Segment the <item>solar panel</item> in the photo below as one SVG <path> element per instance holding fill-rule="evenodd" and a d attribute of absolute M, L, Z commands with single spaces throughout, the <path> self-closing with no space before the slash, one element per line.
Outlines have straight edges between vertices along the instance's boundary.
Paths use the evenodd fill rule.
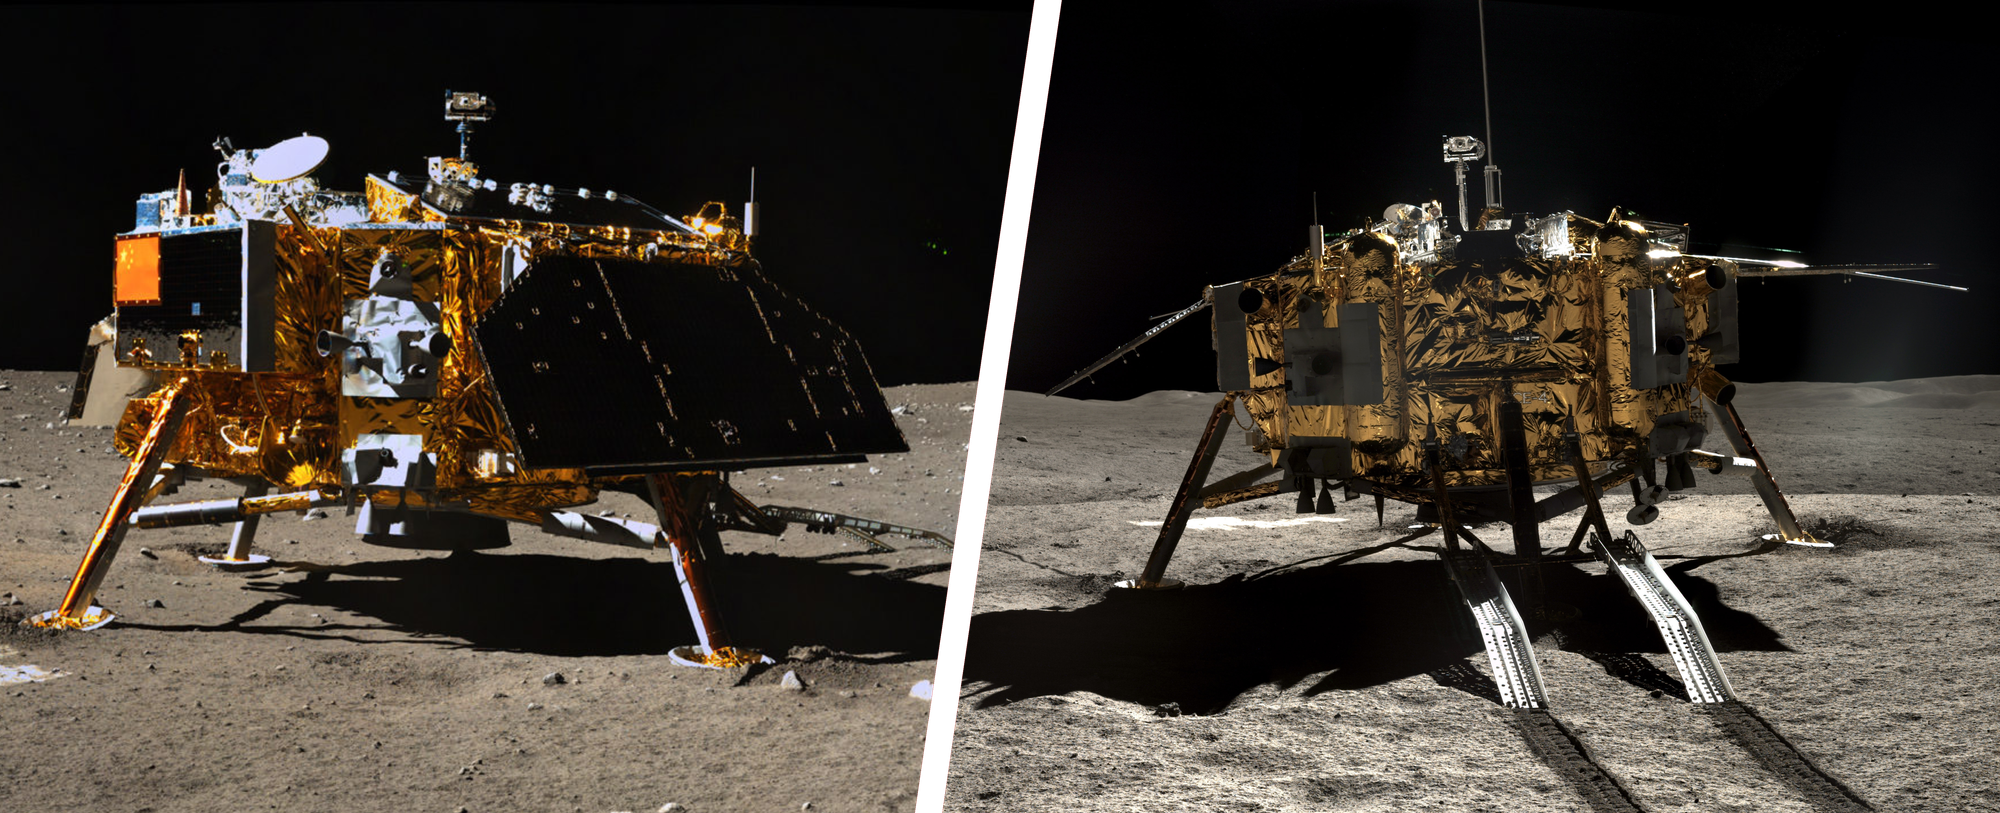
<path fill-rule="evenodd" d="M 726 265 L 542 256 L 531 263 L 474 327 L 474 335 L 524 465 L 540 468 L 581 467 L 595 474 L 687 470 L 859 461 L 864 454 L 908 451 L 858 345 L 844 330 L 771 284 L 752 260 Z"/>

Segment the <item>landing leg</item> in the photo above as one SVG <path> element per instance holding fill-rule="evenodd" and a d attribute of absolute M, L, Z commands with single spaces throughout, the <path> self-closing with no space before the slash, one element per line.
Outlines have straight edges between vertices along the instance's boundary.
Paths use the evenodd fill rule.
<path fill-rule="evenodd" d="M 1817 539 L 1800 527 L 1785 497 L 1777 485 L 1766 463 L 1754 446 L 1733 404 L 1718 404 L 1710 398 L 1707 403 L 1715 410 L 1724 433 L 1728 438 L 1737 455 L 1756 461 L 1756 471 L 1752 473 L 1753 484 L 1780 532 L 1777 536 L 1786 543 L 1814 547 L 1832 547 L 1832 544 Z"/>
<path fill-rule="evenodd" d="M 1139 579 L 1119 582 L 1116 586 L 1143 589 L 1171 589 L 1181 586 L 1181 582 L 1164 578 L 1164 571 L 1171 558 L 1193 510 L 1198 493 L 1205 483 L 1224 436 L 1222 429 L 1232 413 L 1235 394 L 1226 394 L 1213 410 L 1202 437 L 1201 443 L 1178 491 L 1144 571 Z"/>
<path fill-rule="evenodd" d="M 157 412 L 136 450 L 131 464 L 116 491 L 59 608 L 31 619 L 35 626 L 88 630 L 100 627 L 112 620 L 113 614 L 91 603 L 104 575 L 115 556 L 129 527 L 129 516 L 145 501 L 147 485 L 153 480 L 178 433 L 191 401 L 185 394 L 188 381 L 184 377 L 166 390 Z"/>
<path fill-rule="evenodd" d="M 673 559 L 683 598 L 699 640 L 698 645 L 677 647 L 669 655 L 676 664 L 709 668 L 731 668 L 772 661 L 756 651 L 733 647 L 713 602 L 713 593 L 709 578 L 710 550 L 719 550 L 719 539 L 704 541 L 701 511 L 709 492 L 719 484 L 713 474 L 658 474 L 647 475 L 648 487 Z"/>
<path fill-rule="evenodd" d="M 1503 460 L 1506 472 L 1511 511 L 1511 525 L 1515 546 L 1515 555 L 1528 561 L 1521 571 L 1520 585 L 1530 618 L 1546 617 L 1543 581 L 1540 567 L 1541 551 L 1538 522 L 1535 518 L 1532 483 L 1521 403 L 1509 394 L 1499 407 Z"/>
<path fill-rule="evenodd" d="M 206 564 L 226 568 L 253 568 L 268 564 L 271 557 L 250 552 L 259 523 L 262 514 L 248 514 L 234 524 L 230 546 L 223 557 L 199 557 L 198 560 Z M 264 497 L 268 492 L 269 484 L 259 478 L 246 486 L 244 499 L 249 500 Z"/>

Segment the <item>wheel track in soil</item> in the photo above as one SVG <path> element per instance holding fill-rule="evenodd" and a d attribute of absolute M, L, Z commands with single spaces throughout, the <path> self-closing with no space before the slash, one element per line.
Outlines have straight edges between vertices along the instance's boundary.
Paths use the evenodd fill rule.
<path fill-rule="evenodd" d="M 1754 762 L 1798 793 L 1816 810 L 1822 813 L 1872 813 L 1877 809 L 1846 785 L 1819 767 L 1750 706 L 1737 701 L 1695 705 L 1738 747 L 1747 752 Z M 1523 737 L 1531 752 L 1566 781 L 1583 798 L 1593 813 L 1641 813 L 1649 809 L 1612 773 L 1599 763 L 1576 732 L 1548 709 L 1512 709 L 1514 729 Z M 1661 678 L 1674 681 L 1670 675 L 1647 675 L 1656 682 Z"/>

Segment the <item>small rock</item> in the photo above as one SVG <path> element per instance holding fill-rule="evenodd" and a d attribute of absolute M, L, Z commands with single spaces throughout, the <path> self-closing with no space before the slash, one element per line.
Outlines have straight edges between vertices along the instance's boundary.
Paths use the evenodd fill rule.
<path fill-rule="evenodd" d="M 1024 436 L 1016 436 L 1016 440 L 1019 442 L 1026 442 L 1029 440 Z"/>
<path fill-rule="evenodd" d="M 38 486 L 36 490 L 51 490 L 51 485 L 45 483 Z"/>
<path fill-rule="evenodd" d="M 504 699 L 509 697 L 509 695 L 503 692 L 496 692 L 491 696 L 495 699 Z"/>
<path fill-rule="evenodd" d="M 840 487 L 844 486 L 844 484 L 841 480 L 835 479 L 830 481 L 829 486 Z"/>
<path fill-rule="evenodd" d="M 324 519 L 329 516 L 325 510 L 318 508 L 313 508 L 306 511 L 301 521 L 310 521 Z"/>
<path fill-rule="evenodd" d="M 962 405 L 958 407 L 958 411 L 965 412 L 969 412 L 974 411 L 975 407 L 972 405 Z"/>
<path fill-rule="evenodd" d="M 150 559 L 157 559 L 159 558 L 150 548 L 142 547 L 138 551 L 141 556 Z"/>
<path fill-rule="evenodd" d="M 163 608 L 164 606 L 160 600 L 156 599 L 149 599 L 144 602 L 144 606 L 151 608 Z"/>
<path fill-rule="evenodd" d="M 785 478 L 781 476 L 775 475 L 771 475 L 768 479 L 775 481 L 783 481 Z"/>
<path fill-rule="evenodd" d="M 870 475 L 876 475 L 881 473 L 881 469 L 874 466 L 870 466 L 868 470 Z"/>
<path fill-rule="evenodd" d="M 662 805 L 655 813 L 682 813 L 688 809 L 686 807 L 677 803 L 669 802 Z"/>
<path fill-rule="evenodd" d="M 807 801 L 802 804 L 801 809 L 804 810 L 808 810 L 812 809 L 813 805 L 811 801 Z"/>
<path fill-rule="evenodd" d="M 1174 702 L 1169 702 L 1158 705 L 1154 710 L 1155 716 L 1162 717 L 1177 717 L 1182 715 L 1182 709 L 1178 703 Z"/>
<path fill-rule="evenodd" d="M 921 700 L 928 701 L 932 700 L 933 690 L 932 683 L 928 680 L 922 680 L 914 684 L 910 691 L 910 696 Z"/>
<path fill-rule="evenodd" d="M 899 405 L 891 408 L 891 413 L 895 415 L 911 414 L 911 410 L 905 405 Z"/>
<path fill-rule="evenodd" d="M 58 529 L 56 532 L 58 536 L 68 536 L 69 532 L 65 529 Z"/>
<path fill-rule="evenodd" d="M 531 702 L 527 706 L 528 711 L 535 711 L 543 708 L 542 704 Z"/>
<path fill-rule="evenodd" d="M 21 480 L 14 478 L 0 478 L 0 488 L 22 488 Z"/>
<path fill-rule="evenodd" d="M 780 684 L 782 688 L 794 690 L 803 690 L 805 686 L 801 679 L 796 675 L 795 671 L 788 670 L 782 678 Z"/>
<path fill-rule="evenodd" d="M 566 677 L 559 671 L 549 673 L 542 678 L 542 683 L 546 686 L 562 685 L 568 682 Z"/>

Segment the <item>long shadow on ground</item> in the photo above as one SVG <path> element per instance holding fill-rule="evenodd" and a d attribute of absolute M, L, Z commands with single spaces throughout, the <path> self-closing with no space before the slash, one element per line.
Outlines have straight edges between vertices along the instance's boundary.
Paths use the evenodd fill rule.
<path fill-rule="evenodd" d="M 1434 560 L 1326 565 L 1163 592 L 1112 590 L 1095 604 L 1077 609 L 1003 611 L 974 616 L 969 633 L 965 679 L 988 685 L 980 706 L 1082 690 L 1147 706 L 1175 703 L 1190 714 L 1218 713 L 1246 690 L 1268 683 L 1287 689 L 1325 672 L 1305 693 L 1364 688 L 1447 668 L 1484 648 L 1441 563 Z M 1566 648 L 1602 653 L 1665 652 L 1656 627 L 1615 576 L 1591 574 L 1570 565 L 1543 567 L 1549 598 L 1577 608 L 1580 617 L 1561 625 Z M 1719 651 L 1785 651 L 1778 634 L 1752 615 L 1723 605 L 1714 584 L 1684 571 L 1669 576 L 1689 600 Z"/>
<path fill-rule="evenodd" d="M 318 569 L 303 579 L 248 584 L 245 588 L 272 593 L 272 603 L 324 606 L 379 619 L 393 629 L 417 635 L 459 638 L 472 647 L 563 656 L 659 655 L 697 640 L 671 562 L 636 558 L 599 560 L 545 555 L 461 554 L 450 557 L 366 562 Z M 846 653 L 884 653 L 883 662 L 935 659 L 946 591 L 942 587 L 900 580 L 895 573 L 870 575 L 868 566 L 767 555 L 728 555 L 714 591 L 734 642 L 782 656 L 789 647 L 819 645 Z M 266 607 L 221 627 L 238 631 L 340 637 L 339 625 L 299 628 L 247 624 L 271 611 Z"/>

